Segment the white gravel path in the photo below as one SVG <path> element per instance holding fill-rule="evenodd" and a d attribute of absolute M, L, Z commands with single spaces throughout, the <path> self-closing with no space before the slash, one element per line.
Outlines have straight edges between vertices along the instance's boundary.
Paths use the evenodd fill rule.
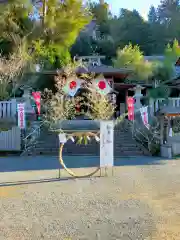
<path fill-rule="evenodd" d="M 0 188 L 0 240 L 37 240 L 41 239 L 64 240 L 121 240 L 170 239 L 180 239 L 180 162 L 173 161 L 162 165 L 139 167 L 120 167 L 116 172 L 116 177 L 111 177 L 60 181 L 13 186 Z M 6 173 L 9 180 L 11 173 Z"/>

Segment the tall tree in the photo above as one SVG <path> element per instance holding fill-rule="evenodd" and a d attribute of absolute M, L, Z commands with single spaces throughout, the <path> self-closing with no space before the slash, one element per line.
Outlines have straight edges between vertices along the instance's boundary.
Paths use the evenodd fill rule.
<path fill-rule="evenodd" d="M 134 45 L 139 45 L 141 49 L 145 54 L 149 55 L 149 45 L 151 40 L 150 37 L 151 33 L 150 31 L 149 24 L 141 17 L 137 11 L 130 11 L 126 9 L 121 9 L 120 14 L 118 18 L 112 22 L 116 26 L 115 29 L 112 25 L 112 35 L 117 47 L 123 48 L 123 47 L 131 42 Z"/>
<path fill-rule="evenodd" d="M 156 23 L 158 20 L 157 12 L 155 7 L 152 5 L 149 10 L 148 17 L 148 18 L 149 23 L 153 24 L 151 23 Z"/>
<path fill-rule="evenodd" d="M 90 16 L 87 8 L 83 7 L 81 0 L 69 0 L 63 1 L 51 0 L 46 1 L 38 1 L 42 4 L 36 4 L 36 9 L 42 24 L 43 33 L 38 38 L 34 45 L 36 51 L 35 52 L 35 57 L 48 63 L 49 62 L 57 68 L 57 66 L 61 67 L 62 65 L 67 64 L 70 58 L 69 50 L 75 41 L 80 32 L 84 27 L 90 20 Z M 62 58 L 65 58 L 65 61 L 62 61 Z"/>
<path fill-rule="evenodd" d="M 87 8 L 82 5 L 82 0 L 68 0 L 64 1 L 54 0 L 12 0 L 2 4 L 1 3 L 0 14 L 0 22 L 2 30 L 0 34 L 0 47 L 4 55 L 9 56 L 23 43 L 23 49 L 31 60 L 33 68 L 36 62 L 41 65 L 41 68 L 48 69 L 56 69 L 66 65 L 71 60 L 70 49 L 83 27 L 89 22 L 91 17 Z M 36 78 L 36 87 L 40 88 L 52 87 L 54 83 L 49 77 L 41 76 Z"/>
<path fill-rule="evenodd" d="M 168 24 L 173 20 L 178 20 L 178 17 L 180 9 L 180 4 L 179 0 L 161 0 L 160 5 L 158 7 L 158 15 L 159 19 L 162 23 L 166 23 Z"/>
<path fill-rule="evenodd" d="M 0 38 L 0 50 L 2 54 L 7 56 L 8 54 L 14 52 L 17 48 L 18 50 L 18 46 L 21 42 L 21 40 L 28 36 L 28 37 L 32 34 L 34 22 L 30 17 L 33 13 L 33 9 L 32 5 L 29 0 L 13 0 L 1 4 L 0 9 L 0 23 L 1 27 Z"/>
<path fill-rule="evenodd" d="M 166 39 L 167 42 L 171 42 L 171 44 L 176 37 L 179 41 L 180 35 L 180 29 L 179 25 L 180 17 L 180 5 L 179 0 L 161 0 L 161 2 L 157 9 L 158 15 L 158 17 L 160 24 L 164 25 L 166 29 L 167 34 Z"/>
<path fill-rule="evenodd" d="M 120 48 L 117 52 L 117 57 L 114 61 L 115 68 L 116 67 L 127 67 L 133 70 L 133 72 L 129 78 L 128 80 L 135 81 L 148 80 L 153 74 L 153 66 L 151 63 L 144 61 L 143 51 L 142 53 L 138 45 L 132 46 L 134 45 L 130 44 L 121 49 Z"/>
<path fill-rule="evenodd" d="M 62 59 L 65 58 L 70 59 L 69 50 L 79 34 L 80 31 L 90 20 L 87 8 L 83 7 L 81 0 L 68 0 L 64 1 L 52 0 L 44 1 L 46 0 L 36 0 L 31 2 L 30 0 L 12 0 L 7 3 L 2 5 L 0 22 L 2 25 L 3 30 L 0 38 L 0 42 L 4 44 L 12 34 L 16 36 L 21 40 L 28 36 L 30 39 L 27 46 L 28 50 L 31 49 L 31 56 L 35 57 L 36 61 L 39 62 L 51 63 L 45 67 L 50 65 L 56 67 L 61 66 L 63 62 Z"/>
<path fill-rule="evenodd" d="M 158 86 L 149 91 L 149 96 L 152 98 L 167 98 L 171 92 L 171 89 L 166 85 L 167 81 L 172 80 L 175 76 L 175 70 L 174 65 L 177 60 L 180 56 L 180 51 L 179 44 L 177 40 L 175 40 L 172 45 L 168 44 L 164 51 L 164 60 L 161 62 L 157 62 L 156 64 L 156 68 L 154 68 L 153 78 L 159 82 Z"/>
<path fill-rule="evenodd" d="M 94 55 L 92 54 L 96 53 L 97 47 L 97 42 L 90 36 L 86 33 L 81 33 L 77 39 L 74 45 L 73 45 L 71 49 L 71 53 L 72 57 L 77 56 L 75 55 L 79 56 L 83 56 Z"/>
<path fill-rule="evenodd" d="M 103 36 L 109 35 L 110 31 L 109 24 L 109 20 L 111 16 L 111 12 L 110 14 L 108 7 L 109 9 L 108 4 L 104 3 L 100 3 L 92 2 L 89 6 L 91 12 L 93 16 L 96 20 L 100 34 L 101 38 Z"/>

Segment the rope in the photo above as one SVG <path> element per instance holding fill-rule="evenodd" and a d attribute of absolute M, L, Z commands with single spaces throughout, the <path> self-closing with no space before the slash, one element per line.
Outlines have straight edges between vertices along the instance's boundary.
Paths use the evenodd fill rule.
<path fill-rule="evenodd" d="M 68 168 L 66 166 L 63 160 L 62 154 L 63 152 L 64 143 L 62 143 L 60 144 L 59 155 L 59 161 L 61 165 L 67 173 L 73 177 L 78 178 L 86 177 L 90 177 L 97 173 L 100 169 L 100 166 L 96 168 L 93 172 L 81 175 L 78 175 Z M 69 140 L 72 137 L 76 136 L 80 134 L 83 134 L 81 133 L 72 133 L 74 134 L 70 134 L 68 138 Z M 90 136 L 97 136 L 97 134 L 90 132 L 85 134 L 88 134 Z"/>

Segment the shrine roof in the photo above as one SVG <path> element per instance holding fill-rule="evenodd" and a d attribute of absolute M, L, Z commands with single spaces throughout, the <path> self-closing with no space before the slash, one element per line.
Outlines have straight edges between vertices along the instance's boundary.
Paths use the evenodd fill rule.
<path fill-rule="evenodd" d="M 162 109 L 158 111 L 159 114 L 169 116 L 176 116 L 180 115 L 180 107 L 166 106 L 165 106 L 161 108 Z"/>
<path fill-rule="evenodd" d="M 117 74 L 121 74 L 126 75 L 132 72 L 133 72 L 133 70 L 128 68 L 115 68 L 111 66 L 100 64 L 102 65 L 97 66 L 93 66 L 91 65 L 87 67 L 79 67 L 76 69 L 76 73 L 79 74 L 86 74 L 90 73 L 99 74 Z M 34 74 L 39 75 L 37 74 L 52 75 L 56 75 L 59 71 L 59 74 L 62 70 L 63 69 L 58 69 L 56 70 L 44 70 L 39 72 L 35 72 Z M 33 74 L 32 73 L 28 73 L 31 74 Z"/>
<path fill-rule="evenodd" d="M 144 56 L 144 60 L 151 61 L 149 62 L 154 61 L 163 61 L 165 58 L 165 56 L 161 55 L 153 55 L 149 56 Z"/>
<path fill-rule="evenodd" d="M 104 74 L 108 73 L 109 74 L 118 73 L 127 74 L 132 72 L 133 70 L 129 68 L 115 68 L 111 66 L 100 64 L 102 65 L 97 66 L 93 66 L 91 65 L 86 68 L 87 67 L 81 67 L 77 68 L 77 73 L 90 73 L 101 74 L 105 73 Z"/>
<path fill-rule="evenodd" d="M 165 60 L 165 56 L 163 55 L 152 55 L 150 56 L 144 56 L 144 60 L 147 61 L 151 62 L 154 61 L 158 61 L 163 62 Z M 176 66 L 179 66 L 180 64 L 180 59 L 178 56 L 177 58 L 174 62 L 175 67 Z"/>

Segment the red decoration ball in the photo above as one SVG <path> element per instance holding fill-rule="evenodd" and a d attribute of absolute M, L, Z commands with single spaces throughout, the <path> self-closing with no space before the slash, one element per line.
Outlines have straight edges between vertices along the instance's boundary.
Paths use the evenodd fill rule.
<path fill-rule="evenodd" d="M 76 81 L 71 81 L 69 85 L 70 89 L 72 89 L 76 88 L 77 84 Z"/>
<path fill-rule="evenodd" d="M 106 88 L 106 84 L 105 81 L 99 81 L 98 85 L 99 89 L 104 90 Z"/>

